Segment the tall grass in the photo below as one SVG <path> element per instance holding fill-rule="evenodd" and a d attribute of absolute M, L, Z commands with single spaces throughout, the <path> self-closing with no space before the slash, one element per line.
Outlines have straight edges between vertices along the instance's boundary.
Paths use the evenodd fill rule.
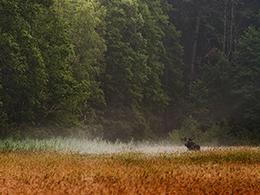
<path fill-rule="evenodd" d="M 259 148 L 234 147 L 234 148 L 217 149 L 203 152 L 186 152 L 179 155 L 171 154 L 150 155 L 135 153 L 129 153 L 106 155 L 84 155 L 55 153 L 49 152 L 44 153 L 40 152 L 20 152 L 0 153 L 0 194 L 113 194 L 117 195 L 124 194 L 211 194 L 260 194 L 259 182 L 260 180 L 260 152 Z"/>
<path fill-rule="evenodd" d="M 95 139 L 91 140 L 87 139 L 65 138 L 53 138 L 51 139 L 26 139 L 20 140 L 10 139 L 0 140 L 0 152 L 17 152 L 21 151 L 30 152 L 63 152 L 67 153 L 88 154 L 103 154 L 126 153 L 133 153 L 156 154 L 160 154 L 183 153 L 187 152 L 187 148 L 180 146 L 176 146 L 167 141 L 163 141 L 155 143 L 147 142 L 135 142 L 131 141 L 127 143 L 123 143 L 118 141 L 114 143 L 100 139 Z M 204 152 L 206 151 L 208 152 L 214 150 L 223 150 L 227 151 L 232 150 L 237 147 L 207 147 L 203 146 L 201 155 L 203 154 L 206 159 Z M 250 150 L 255 148 L 249 148 L 251 149 L 240 155 L 251 155 Z M 196 155 L 193 160 L 198 161 L 201 157 L 200 155 Z M 193 156 L 189 154 L 190 159 Z M 229 156 L 227 153 L 227 159 Z M 259 150 L 259 148 L 254 147 Z"/>
<path fill-rule="evenodd" d="M 34 151 L 32 152 L 41 151 L 50 151 L 65 152 L 69 152 L 85 154 L 101 154 L 112 153 L 131 152 L 152 153 L 185 151 L 185 148 L 181 147 L 175 147 L 167 143 L 159 143 L 137 142 L 132 141 L 127 143 L 123 143 L 118 141 L 114 143 L 107 141 L 99 139 L 88 140 L 88 139 L 64 138 L 53 138 L 51 139 L 45 139 L 41 140 L 35 139 L 28 139 L 20 140 L 10 139 L 0 140 L 0 151 L 10 152 L 13 151 Z"/>

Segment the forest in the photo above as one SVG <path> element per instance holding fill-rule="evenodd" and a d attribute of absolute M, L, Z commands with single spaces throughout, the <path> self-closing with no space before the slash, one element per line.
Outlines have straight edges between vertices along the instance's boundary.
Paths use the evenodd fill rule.
<path fill-rule="evenodd" d="M 164 139 L 169 137 L 176 142 L 183 137 L 195 137 L 199 143 L 214 143 L 224 145 L 256 145 L 260 143 L 260 0 L 254 0 L 0 0 L 0 138 L 48 137 L 77 135 L 81 136 L 98 137 L 111 141 L 148 140 Z"/>

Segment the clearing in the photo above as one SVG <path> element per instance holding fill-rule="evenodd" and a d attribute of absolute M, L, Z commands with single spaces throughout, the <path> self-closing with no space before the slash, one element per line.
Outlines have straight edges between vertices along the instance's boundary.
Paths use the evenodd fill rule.
<path fill-rule="evenodd" d="M 161 153 L 155 155 L 133 152 L 128 153 L 106 154 L 73 154 L 57 152 L 30 152 L 8 151 L 0 153 L 0 194 L 157 194 L 260 194 L 260 148 L 252 148 L 240 147 L 234 148 L 215 149 L 199 152 L 169 153 Z"/>

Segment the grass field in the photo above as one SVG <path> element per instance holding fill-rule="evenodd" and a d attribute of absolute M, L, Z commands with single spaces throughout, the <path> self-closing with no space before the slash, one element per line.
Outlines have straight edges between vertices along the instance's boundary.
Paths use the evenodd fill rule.
<path fill-rule="evenodd" d="M 137 153 L 133 153 L 88 155 L 72 154 L 57 152 L 21 152 L 7 151 L 0 153 L 0 194 L 157 194 L 245 194 L 260 194 L 260 148 L 234 148 L 230 149 L 226 148 L 200 152 L 190 152 L 167 154 L 160 154 L 152 155 Z"/>

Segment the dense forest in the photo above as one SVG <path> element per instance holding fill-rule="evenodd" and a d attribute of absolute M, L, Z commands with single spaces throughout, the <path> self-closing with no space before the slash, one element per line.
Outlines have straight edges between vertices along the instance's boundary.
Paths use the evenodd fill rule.
<path fill-rule="evenodd" d="M 122 140 L 162 139 L 170 137 L 175 141 L 185 136 L 194 136 L 200 143 L 237 144 L 260 144 L 260 0 L 254 0 L 76 0 L 0 0 L 0 137 L 12 137 L 23 138 L 29 136 L 40 136 L 83 135 L 102 138 L 113 141 Z"/>

